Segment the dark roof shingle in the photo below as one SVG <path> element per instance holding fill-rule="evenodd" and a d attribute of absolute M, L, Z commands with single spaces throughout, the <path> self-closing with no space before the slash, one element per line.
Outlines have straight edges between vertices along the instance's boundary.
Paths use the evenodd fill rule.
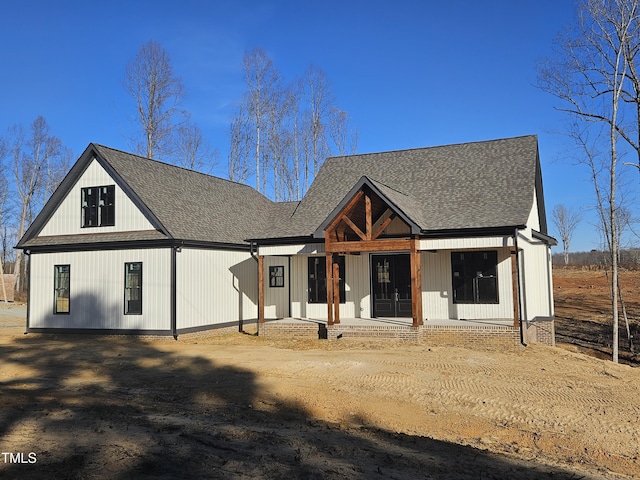
<path fill-rule="evenodd" d="M 277 225 L 273 224 L 263 233 L 261 238 L 300 237 L 311 235 L 359 180 L 365 176 L 381 189 L 399 207 L 408 209 L 404 212 L 425 231 L 486 228 L 525 225 L 533 205 L 538 157 L 537 136 L 526 136 L 513 138 L 417 149 L 329 158 L 325 162 L 303 200 L 287 221 Z"/>
<path fill-rule="evenodd" d="M 176 239 L 235 244 L 243 244 L 245 239 L 263 230 L 268 217 L 264 214 L 272 209 L 273 202 L 249 186 L 200 173 L 134 155 L 99 145 L 94 145 L 97 151 L 115 170 L 166 228 L 172 237 Z"/>

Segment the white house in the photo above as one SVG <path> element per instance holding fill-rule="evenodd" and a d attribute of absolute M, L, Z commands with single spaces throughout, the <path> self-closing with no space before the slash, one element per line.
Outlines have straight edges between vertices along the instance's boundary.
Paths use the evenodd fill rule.
<path fill-rule="evenodd" d="M 17 246 L 31 254 L 28 332 L 74 332 L 180 334 L 222 327 L 242 328 L 242 322 L 258 320 L 259 334 L 319 334 L 329 338 L 367 335 L 433 339 L 448 335 L 462 338 L 494 336 L 554 344 L 550 247 L 556 242 L 548 236 L 537 137 L 529 136 L 480 142 L 327 159 L 301 202 L 274 203 L 249 187 L 93 144 L 86 150 Z"/>

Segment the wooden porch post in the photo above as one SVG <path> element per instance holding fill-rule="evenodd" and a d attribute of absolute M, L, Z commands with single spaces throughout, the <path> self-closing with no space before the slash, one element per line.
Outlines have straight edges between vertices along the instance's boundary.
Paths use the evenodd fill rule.
<path fill-rule="evenodd" d="M 327 322 L 329 326 L 334 325 L 333 310 L 333 293 L 332 289 L 333 285 L 333 268 L 332 253 L 326 252 L 326 279 L 327 301 L 328 313 Z"/>
<path fill-rule="evenodd" d="M 265 319 L 265 313 L 264 283 L 264 256 L 258 255 L 258 323 L 264 323 Z"/>
<path fill-rule="evenodd" d="M 519 306 L 518 283 L 518 269 L 517 265 L 518 257 L 517 251 L 515 248 L 511 248 L 511 259 L 512 281 L 512 289 L 514 316 L 514 320 L 513 327 L 519 327 Z"/>
<path fill-rule="evenodd" d="M 339 325 L 340 321 L 340 310 L 339 312 L 340 304 L 340 299 L 339 276 L 339 263 L 336 261 L 333 265 L 333 295 L 334 317 L 334 323 Z"/>
<path fill-rule="evenodd" d="M 421 270 L 421 255 L 419 249 L 419 239 L 417 238 L 413 241 L 410 256 L 411 282 L 412 308 L 413 327 L 417 327 L 423 324 L 422 299 Z"/>

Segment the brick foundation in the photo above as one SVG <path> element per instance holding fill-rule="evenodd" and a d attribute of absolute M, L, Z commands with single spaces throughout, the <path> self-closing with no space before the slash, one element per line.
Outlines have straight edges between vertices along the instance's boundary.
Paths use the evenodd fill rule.
<path fill-rule="evenodd" d="M 529 322 L 524 324 L 524 330 L 525 342 L 532 342 L 545 344 L 551 346 L 555 346 L 555 323 L 552 319 L 548 321 L 539 321 Z"/>
<path fill-rule="evenodd" d="M 329 340 L 348 339 L 388 339 L 437 346 L 455 346 L 471 348 L 476 347 L 503 348 L 511 348 L 520 346 L 520 332 L 519 327 L 491 325 L 467 325 L 455 326 L 425 325 L 417 327 L 406 326 L 372 325 L 347 325 L 341 324 L 324 327 L 324 324 L 306 323 L 267 322 L 258 326 L 258 332 L 259 336 L 272 337 L 278 336 L 285 337 L 325 338 Z M 554 322 L 552 321 L 532 322 L 525 326 L 525 342 L 535 342 L 555 346 Z"/>
<path fill-rule="evenodd" d="M 327 339 L 327 329 L 324 324 L 310 322 L 306 323 L 274 323 L 267 322 L 258 324 L 258 335 L 266 337 L 291 337 L 300 338 Z"/>
<path fill-rule="evenodd" d="M 341 339 L 362 339 L 403 341 L 431 346 L 453 346 L 469 348 L 512 348 L 520 346 L 520 331 L 517 327 L 493 325 L 425 325 L 417 327 L 396 325 L 350 325 L 340 324 L 329 326 L 319 323 L 293 320 L 289 322 L 246 323 L 242 333 L 267 337 L 326 339 L 334 341 Z M 524 323 L 524 343 L 539 343 L 555 347 L 555 332 L 553 319 Z M 239 332 L 238 324 L 219 328 L 179 334 L 179 339 L 193 339 L 235 334 Z M 149 336 L 149 338 L 173 340 L 172 336 L 161 337 Z"/>

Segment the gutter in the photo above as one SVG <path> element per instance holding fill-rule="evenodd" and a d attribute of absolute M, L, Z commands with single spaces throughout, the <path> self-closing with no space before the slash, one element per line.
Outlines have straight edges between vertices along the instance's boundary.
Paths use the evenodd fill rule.
<path fill-rule="evenodd" d="M 515 261 L 516 266 L 517 288 L 518 313 L 518 317 L 520 334 L 520 343 L 526 347 L 527 345 L 524 340 L 524 335 L 522 315 L 521 300 L 521 286 L 520 271 L 519 260 L 518 237 L 518 230 L 517 226 L 514 230 L 514 245 L 516 258 Z"/>

